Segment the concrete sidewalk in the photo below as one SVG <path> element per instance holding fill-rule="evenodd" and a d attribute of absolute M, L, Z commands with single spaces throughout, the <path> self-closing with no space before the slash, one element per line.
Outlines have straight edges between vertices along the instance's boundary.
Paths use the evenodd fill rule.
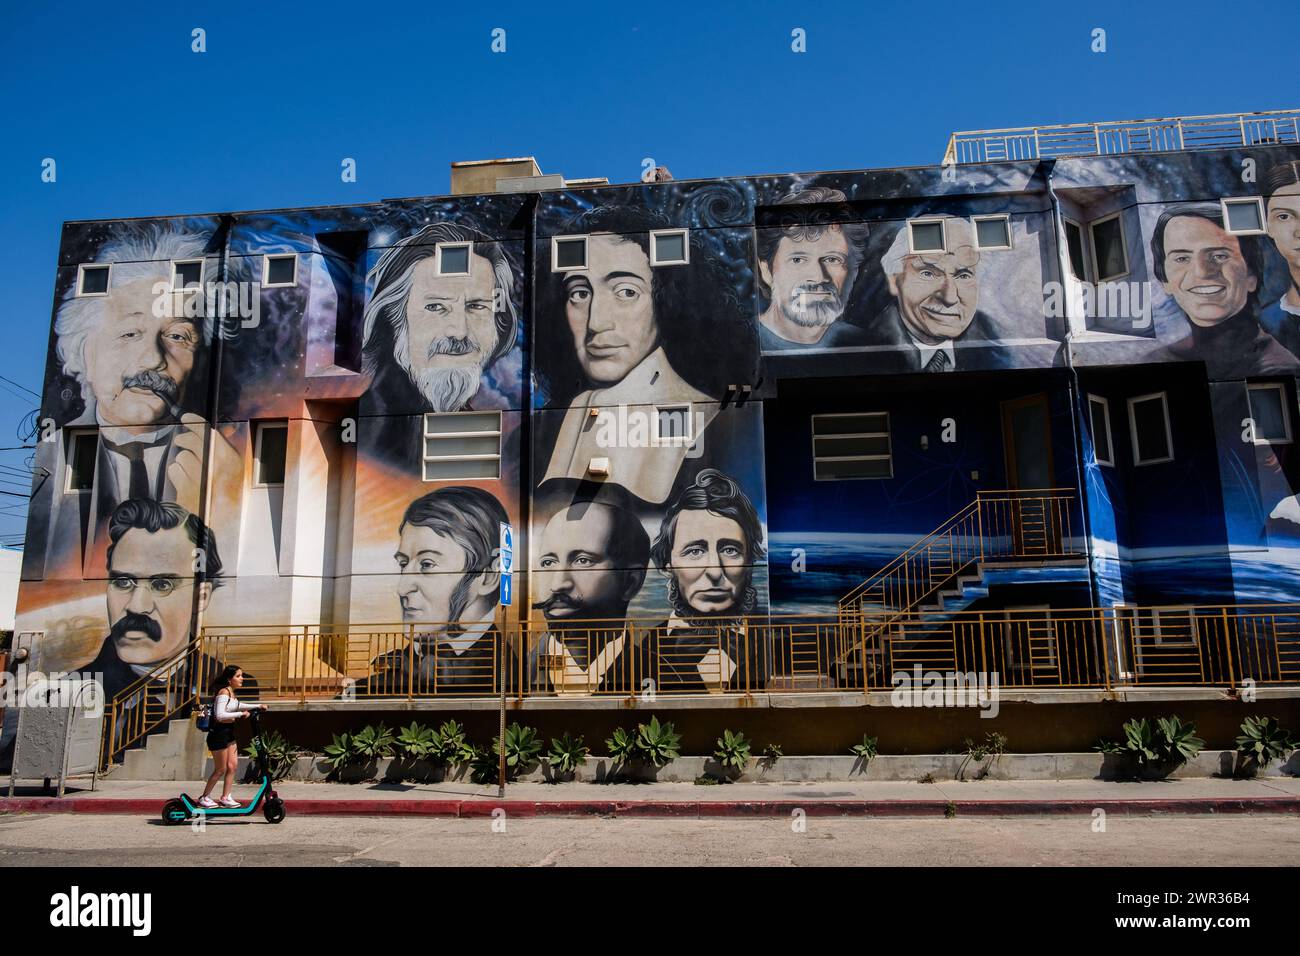
<path fill-rule="evenodd" d="M 944 813 L 998 815 L 1089 813 L 1096 809 L 1119 813 L 1300 813 L 1300 777 L 1245 780 L 1200 778 L 1154 782 L 1119 783 L 1093 780 L 936 782 L 926 783 L 882 781 L 795 783 L 742 783 L 707 786 L 679 783 L 615 784 L 525 782 L 507 785 L 505 800 L 497 799 L 497 788 L 466 783 L 390 784 L 277 783 L 275 788 L 291 814 L 342 815 L 483 816 L 500 807 L 515 815 L 712 816 L 788 816 L 797 809 L 818 816 L 926 816 Z M 113 813 L 158 816 L 165 801 L 183 791 L 197 796 L 202 784 L 103 780 L 95 791 L 70 789 L 62 800 L 46 795 L 38 788 L 19 788 L 14 798 L 0 797 L 0 813 Z M 245 784 L 234 789 L 236 798 L 250 799 L 255 789 Z"/>

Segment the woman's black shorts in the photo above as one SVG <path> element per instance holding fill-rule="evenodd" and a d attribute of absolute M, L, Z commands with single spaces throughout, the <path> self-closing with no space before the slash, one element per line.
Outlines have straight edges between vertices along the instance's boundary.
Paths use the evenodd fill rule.
<path fill-rule="evenodd" d="M 216 753 L 225 749 L 235 742 L 235 732 L 233 723 L 228 724 L 216 724 L 209 732 L 206 739 L 206 743 L 210 752 Z"/>

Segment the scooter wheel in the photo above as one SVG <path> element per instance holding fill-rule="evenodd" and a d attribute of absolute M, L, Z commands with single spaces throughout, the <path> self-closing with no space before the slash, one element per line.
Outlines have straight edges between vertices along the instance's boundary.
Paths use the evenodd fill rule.
<path fill-rule="evenodd" d="M 270 823 L 277 824 L 283 821 L 286 815 L 284 804 L 282 800 L 277 798 L 267 800 L 263 810 L 265 819 Z"/>
<path fill-rule="evenodd" d="M 165 824 L 174 825 L 185 822 L 188 817 L 188 812 L 183 802 L 179 799 L 172 799 L 165 804 L 162 811 L 162 820 Z"/>

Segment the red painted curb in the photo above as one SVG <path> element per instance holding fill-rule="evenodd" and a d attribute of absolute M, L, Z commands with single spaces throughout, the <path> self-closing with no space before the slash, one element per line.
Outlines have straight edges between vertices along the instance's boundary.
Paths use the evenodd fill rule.
<path fill-rule="evenodd" d="M 1300 813 L 1300 797 L 1281 796 L 1245 798 L 1199 798 L 1064 800 L 944 800 L 674 801 L 653 800 L 637 801 L 592 800 L 588 801 L 454 800 L 397 799 L 393 800 L 302 799 L 285 802 L 290 815 L 432 816 L 489 819 L 498 808 L 511 817 L 602 815 L 620 817 L 787 817 L 799 810 L 808 816 L 940 816 L 951 807 L 956 815 L 987 816 L 1089 814 L 1098 809 L 1117 814 L 1291 813 Z M 0 799 L 0 813 L 74 813 L 160 816 L 163 800 L 156 798 L 28 797 Z"/>

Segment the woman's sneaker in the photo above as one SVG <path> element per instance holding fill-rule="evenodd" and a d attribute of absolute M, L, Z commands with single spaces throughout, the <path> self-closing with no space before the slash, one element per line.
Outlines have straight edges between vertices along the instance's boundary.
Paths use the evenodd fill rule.
<path fill-rule="evenodd" d="M 198 802 L 198 806 L 205 809 L 212 809 L 216 808 L 220 805 L 211 798 L 207 796 L 202 796 Z"/>
<path fill-rule="evenodd" d="M 243 805 L 232 798 L 224 798 L 220 800 L 220 806 L 228 808 L 239 808 Z"/>

